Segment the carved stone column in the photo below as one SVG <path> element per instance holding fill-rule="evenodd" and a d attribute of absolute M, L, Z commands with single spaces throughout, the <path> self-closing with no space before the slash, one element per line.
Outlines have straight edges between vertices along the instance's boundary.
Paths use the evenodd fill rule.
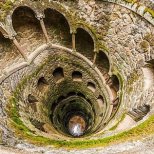
<path fill-rule="evenodd" d="M 13 42 L 22 56 L 26 61 L 28 61 L 27 57 L 24 53 L 24 51 L 18 42 L 14 36 L 12 40 L 13 40 Z"/>
<path fill-rule="evenodd" d="M 95 52 L 93 62 L 93 64 L 95 64 L 97 56 L 97 54 L 99 53 Z"/>
<path fill-rule="evenodd" d="M 6 38 L 8 38 L 13 41 L 13 42 L 22 56 L 26 61 L 28 60 L 25 54 L 24 55 L 24 51 L 18 42 L 15 37 L 17 34 L 14 30 L 12 24 L 12 20 L 10 16 L 7 16 L 6 21 L 6 23 L 5 24 L 1 23 L 0 22 L 0 26 L 2 30 L 3 36 Z"/>
<path fill-rule="evenodd" d="M 76 43 L 75 39 L 76 31 L 73 31 L 72 34 L 72 49 L 75 53 L 76 51 Z"/>
<path fill-rule="evenodd" d="M 37 14 L 36 18 L 40 21 L 40 24 L 44 35 L 47 43 L 49 43 L 50 42 L 47 32 L 45 25 L 43 20 L 44 16 L 43 14 Z"/>

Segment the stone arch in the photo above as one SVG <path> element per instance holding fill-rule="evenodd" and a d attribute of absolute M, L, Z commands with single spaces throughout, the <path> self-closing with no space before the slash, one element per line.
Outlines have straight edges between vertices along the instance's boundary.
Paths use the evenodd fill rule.
<path fill-rule="evenodd" d="M 71 48 L 72 44 L 72 38 L 70 32 L 70 25 L 68 19 L 63 15 L 64 14 L 60 12 L 55 9 L 53 9 L 49 7 L 44 10 L 44 14 L 45 16 L 44 21 L 46 28 L 48 32 L 49 38 L 52 42 L 53 43 L 57 43 L 57 42 L 64 45 L 65 46 L 69 48 Z"/>
<path fill-rule="evenodd" d="M 145 67 L 142 67 L 143 76 L 144 78 L 143 77 L 144 83 L 144 91 L 148 90 L 149 89 L 154 86 L 154 59 L 146 62 L 148 63 L 143 66 Z"/>
<path fill-rule="evenodd" d="M 121 91 L 123 87 L 124 83 L 123 82 L 124 80 L 121 75 L 118 71 L 113 71 L 112 75 L 110 76 L 116 76 L 117 79 L 119 83 L 119 91 Z"/>
<path fill-rule="evenodd" d="M 21 7 L 26 7 L 32 10 L 36 17 L 38 12 L 36 9 L 36 8 L 31 5 L 31 6 L 27 4 L 22 4 L 18 5 L 11 10 L 10 14 L 11 18 L 16 10 L 17 9 Z"/>
<path fill-rule="evenodd" d="M 62 14 L 66 19 L 69 25 L 70 29 L 71 32 L 74 26 L 74 20 L 71 12 L 62 5 L 59 3 L 55 3 L 54 1 L 50 1 L 50 3 L 46 3 L 44 7 L 44 10 L 48 8 L 53 9 Z"/>
<path fill-rule="evenodd" d="M 83 28 L 77 28 L 76 33 L 76 48 L 77 52 L 81 53 L 83 55 L 89 59 L 89 60 L 93 61 L 94 57 L 94 43 L 95 43 L 93 39 L 89 33 Z"/>
<path fill-rule="evenodd" d="M 29 11 L 30 15 L 29 13 L 29 18 L 31 13 L 31 17 L 34 16 L 32 17 L 36 17 L 36 13 L 32 8 L 27 6 L 22 5 L 17 7 L 16 7 L 12 13 L 11 18 L 12 16 L 12 24 L 14 28 L 14 23 L 13 23 L 15 19 L 14 18 L 16 17 L 14 17 L 18 12 L 18 11 L 22 10 L 27 11 Z M 23 12 L 23 16 L 25 16 L 24 13 L 26 12 Z"/>
<path fill-rule="evenodd" d="M 109 74 L 111 74 L 112 70 L 112 62 L 111 58 L 110 53 L 105 50 L 106 49 L 100 48 L 99 49 L 99 53 L 100 51 L 104 53 L 108 59 L 109 63 L 108 75 Z"/>
<path fill-rule="evenodd" d="M 94 51 L 97 51 L 99 47 L 98 44 L 99 44 L 98 41 L 97 37 L 95 33 L 96 32 L 93 32 L 92 28 L 85 24 L 81 23 L 76 23 L 75 31 L 77 32 L 77 29 L 81 28 L 82 29 L 86 31 L 91 37 L 93 39 L 94 45 Z"/>
<path fill-rule="evenodd" d="M 10 38 L 9 34 L 1 27 L 0 28 L 0 60 L 1 58 L 0 63 L 0 70 L 5 68 L 6 66 L 6 61 L 9 63 L 10 62 L 15 59 L 17 59 L 15 58 L 19 55 L 18 54 L 17 50 L 12 41 Z"/>
<path fill-rule="evenodd" d="M 120 83 L 119 79 L 117 75 L 112 75 L 111 78 L 112 82 L 112 86 L 113 86 L 116 92 L 118 92 L 120 89 Z"/>
<path fill-rule="evenodd" d="M 102 74 L 107 73 L 111 72 L 110 71 L 111 66 L 111 62 L 109 56 L 106 52 L 103 51 L 105 50 L 99 50 L 99 52 L 97 54 L 96 60 L 96 64 L 99 69 L 102 73 Z"/>
<path fill-rule="evenodd" d="M 21 47 L 25 49 L 25 51 L 30 52 L 31 52 L 41 45 L 42 44 L 46 42 L 45 39 L 41 26 L 39 21 L 36 17 L 34 10 L 27 6 L 23 6 L 23 5 L 18 7 L 13 11 L 12 18 L 12 24 L 13 28 L 17 33 L 17 39 L 21 45 Z"/>

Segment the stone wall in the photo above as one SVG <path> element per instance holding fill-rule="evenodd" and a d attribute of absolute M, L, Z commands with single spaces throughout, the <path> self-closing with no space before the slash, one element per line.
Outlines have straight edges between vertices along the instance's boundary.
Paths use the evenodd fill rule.
<path fill-rule="evenodd" d="M 105 96 L 108 106 L 104 115 L 104 122 L 101 128 L 103 130 L 104 126 L 111 120 L 119 119 L 123 113 L 145 104 L 150 105 L 151 109 L 150 114 L 153 114 L 154 99 L 153 77 L 147 79 L 143 68 L 147 67 L 147 63 L 151 64 L 151 74 L 153 74 L 153 66 L 154 52 L 154 30 L 152 12 L 153 5 L 147 10 L 145 6 L 138 6 L 138 3 L 131 3 L 127 1 L 103 1 L 97 0 L 61 1 L 41 2 L 25 0 L 16 2 L 10 12 L 9 11 L 5 21 L 0 22 L 1 31 L 0 38 L 0 94 L 1 98 L 0 103 L 0 115 L 2 116 L 0 127 L 3 131 L 3 141 L 11 145 L 11 136 L 14 142 L 16 141 L 13 136 L 11 129 L 7 129 L 6 121 L 12 116 L 9 112 L 14 106 L 16 102 L 15 98 L 16 92 L 20 93 L 17 98 L 19 104 L 18 109 L 20 112 L 12 118 L 21 115 L 23 122 L 17 121 L 22 124 L 26 125 L 31 129 L 42 135 L 29 120 L 33 116 L 33 122 L 49 123 L 49 117 L 46 117 L 49 111 L 44 109 L 46 104 L 48 95 L 44 95 L 40 92 L 35 91 L 39 77 L 47 75 L 47 81 L 51 82 L 50 95 L 58 95 L 59 89 L 54 82 L 54 79 L 49 77 L 54 69 L 61 65 L 68 70 L 64 72 L 70 81 L 70 73 L 77 68 L 84 74 L 85 73 L 84 83 L 93 79 L 97 84 L 95 94 L 95 98 L 91 97 L 94 103 L 101 92 Z M 45 64 L 46 69 L 37 76 L 37 68 L 42 67 L 42 63 L 48 56 L 51 56 L 51 64 Z M 36 95 L 37 101 L 37 105 L 26 105 L 27 99 L 29 93 Z M 69 51 L 70 53 L 74 51 L 73 55 L 79 56 L 79 60 L 68 54 L 63 54 L 63 50 Z M 116 76 L 119 84 L 113 86 L 112 75 Z M 151 87 L 145 88 L 146 84 L 145 80 L 151 80 Z M 21 81 L 27 83 L 24 88 L 19 87 Z M 33 78 L 24 79 L 35 71 Z M 99 52 L 103 52 L 106 56 L 100 58 Z M 54 57 L 57 51 L 59 51 L 59 58 Z M 94 68 L 92 76 L 88 74 Z M 114 99 L 118 100 L 118 104 L 114 104 Z M 83 63 L 84 59 L 89 65 Z M 81 87 L 85 87 L 85 85 L 79 84 Z M 54 54 L 50 55 L 51 49 Z M 58 132 L 55 131 L 52 135 L 56 138 L 53 134 Z M 19 129 L 28 129 L 24 127 Z M 40 102 L 44 102 L 43 106 Z M 38 108 L 39 112 L 35 112 Z M 100 121 L 99 117 L 96 121 Z M 54 130 L 46 126 L 50 130 Z M 82 66 L 86 67 L 83 70 Z M 44 113 L 45 116 L 40 115 Z M 82 55 L 78 54 L 79 51 Z M 15 13 L 13 9 L 15 7 Z M 97 105 L 95 108 L 99 108 Z M 59 49 L 54 49 L 54 47 Z"/>

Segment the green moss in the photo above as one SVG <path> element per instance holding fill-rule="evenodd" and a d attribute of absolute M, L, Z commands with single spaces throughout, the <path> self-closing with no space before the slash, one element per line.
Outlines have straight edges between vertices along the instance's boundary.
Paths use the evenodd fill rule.
<path fill-rule="evenodd" d="M 124 119 L 126 115 L 127 114 L 123 114 L 120 119 L 114 126 L 109 129 L 111 131 L 115 130 L 118 126 Z"/>
<path fill-rule="evenodd" d="M 154 19 L 154 10 L 153 10 L 149 8 L 145 8 L 144 13 L 148 12 L 148 14 L 149 12 Z"/>
<path fill-rule="evenodd" d="M 15 2 L 16 1 L 18 0 L 14 0 L 14 2 L 13 2 L 10 0 L 5 0 L 4 2 L 0 2 L 0 6 L 2 14 L 1 12 L 0 16 L 0 20 L 3 20 L 7 13 L 7 12 L 11 10 Z"/>
<path fill-rule="evenodd" d="M 39 145 L 53 145 L 56 147 L 75 148 L 84 148 L 101 146 L 105 146 L 111 144 L 128 140 L 136 138 L 138 138 L 144 135 L 153 134 L 154 126 L 154 115 L 153 115 L 147 120 L 138 126 L 128 131 L 121 133 L 117 135 L 101 139 L 95 140 L 87 140 L 79 141 L 81 140 L 68 141 L 54 140 L 40 136 L 35 135 L 34 132 L 33 132 L 26 127 L 20 119 L 19 115 L 17 111 L 17 104 L 16 99 L 12 98 L 10 101 L 11 107 L 12 108 L 10 112 L 11 112 L 11 116 L 12 122 L 11 124 L 15 131 L 16 135 L 27 140 L 31 143 Z M 116 128 L 120 122 L 124 119 L 125 115 L 124 114 L 118 124 L 116 124 L 112 130 Z"/>
<path fill-rule="evenodd" d="M 104 50 L 109 53 L 109 49 L 107 48 L 105 44 L 100 43 L 99 46 L 99 48 Z"/>
<path fill-rule="evenodd" d="M 152 33 L 147 33 L 144 37 L 144 38 L 148 43 L 149 41 L 150 46 L 154 46 L 154 35 L 150 34 Z"/>
<path fill-rule="evenodd" d="M 143 40 L 140 44 L 140 45 L 143 50 L 147 51 L 147 48 L 149 48 L 149 46 L 148 42 Z"/>
<path fill-rule="evenodd" d="M 92 147 L 105 146 L 119 142 L 125 141 L 127 140 L 136 139 L 143 136 L 144 135 L 152 134 L 154 129 L 154 115 L 152 116 L 147 120 L 138 126 L 128 131 L 119 134 L 114 136 L 108 137 L 102 139 L 92 140 L 86 140 L 75 139 L 68 141 L 59 140 L 55 140 L 36 135 L 35 132 L 31 131 L 27 126 L 26 127 L 20 118 L 18 105 L 19 97 L 20 92 L 24 89 L 24 87 L 28 81 L 32 78 L 37 76 L 42 68 L 50 61 L 50 57 L 46 62 L 37 69 L 29 76 L 24 78 L 19 84 L 13 94 L 7 106 L 7 112 L 9 116 L 9 123 L 12 128 L 17 136 L 23 139 L 25 139 L 29 142 L 38 145 L 53 145 L 56 147 L 75 148 L 85 148 Z M 119 122 L 111 129 L 115 129 L 118 125 L 123 119 L 124 115 L 123 116 Z M 65 57 L 63 57 L 65 62 Z"/>
<path fill-rule="evenodd" d="M 131 85 L 138 80 L 139 80 L 139 75 L 137 71 L 135 71 L 132 73 L 131 74 L 128 80 L 128 85 Z"/>
<path fill-rule="evenodd" d="M 136 7 L 140 7 L 142 4 L 137 1 L 139 0 L 122 0 L 128 3 L 133 3 L 131 4 L 137 3 L 139 5 Z M 150 8 L 146 7 L 144 11 L 145 14 L 146 12 L 150 13 L 153 18 L 154 16 L 154 10 Z"/>
<path fill-rule="evenodd" d="M 136 3 L 138 1 L 136 0 L 122 0 L 129 3 Z"/>
<path fill-rule="evenodd" d="M 127 87 L 127 94 L 129 94 L 133 91 L 133 87 Z"/>

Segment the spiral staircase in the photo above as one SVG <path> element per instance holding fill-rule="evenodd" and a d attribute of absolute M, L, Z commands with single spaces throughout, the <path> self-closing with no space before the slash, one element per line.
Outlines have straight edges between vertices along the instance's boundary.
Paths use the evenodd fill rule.
<path fill-rule="evenodd" d="M 14 147 L 20 144 L 27 144 L 44 147 L 49 146 L 68 148 L 85 148 L 101 146 L 105 146 L 125 141 L 136 140 L 140 137 L 153 134 L 154 124 L 154 51 L 154 20 L 150 11 L 143 10 L 137 2 L 133 3 L 126 1 L 95 1 L 91 0 L 87 2 L 83 0 L 79 1 L 44 1 L 18 0 L 8 4 L 9 8 L 6 12 L 0 23 L 0 123 L 0 144 Z"/>

